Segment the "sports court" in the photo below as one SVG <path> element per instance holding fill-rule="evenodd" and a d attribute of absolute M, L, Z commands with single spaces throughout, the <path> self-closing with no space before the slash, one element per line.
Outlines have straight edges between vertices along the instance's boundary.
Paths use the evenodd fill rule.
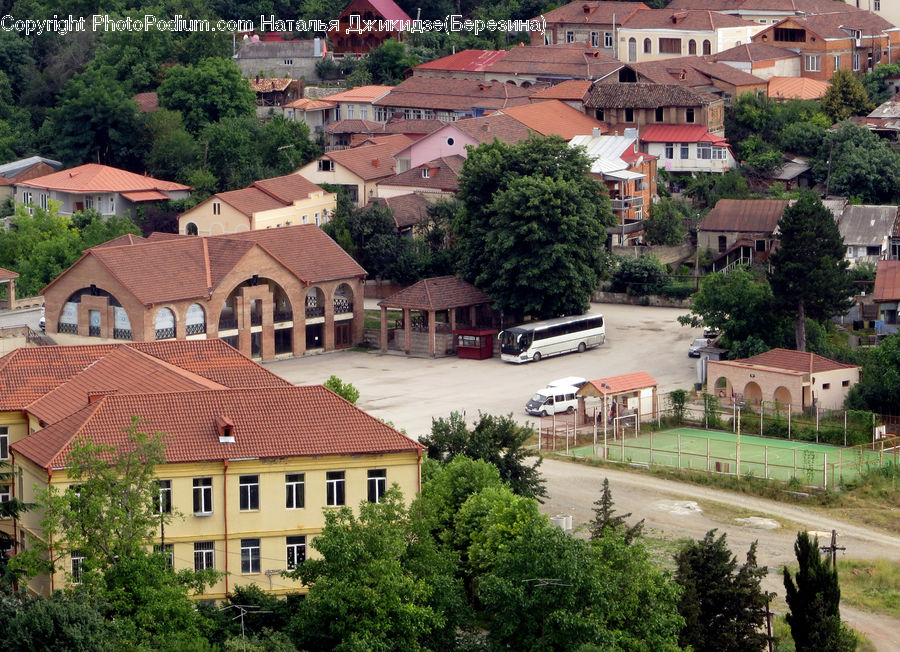
<path fill-rule="evenodd" d="M 596 445 L 582 443 L 587 439 L 580 435 L 578 442 L 570 442 L 569 454 L 635 464 L 654 464 L 701 471 L 736 474 L 739 460 L 740 474 L 788 482 L 792 477 L 807 485 L 831 487 L 858 476 L 862 471 L 898 461 L 898 442 L 896 437 L 878 440 L 874 443 L 848 448 L 813 442 L 760 437 L 713 430 L 682 427 L 635 436 L 633 428 L 625 429 L 625 436 L 613 439 L 610 431 L 605 444 L 601 433 Z M 558 441 L 555 450 L 562 453 Z"/>

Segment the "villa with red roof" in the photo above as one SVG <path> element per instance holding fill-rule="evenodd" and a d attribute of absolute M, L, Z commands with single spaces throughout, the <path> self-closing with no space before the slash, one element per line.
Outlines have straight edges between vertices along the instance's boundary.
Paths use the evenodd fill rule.
<path fill-rule="evenodd" d="M 308 351 L 340 349 L 362 340 L 364 270 L 314 223 L 215 236 L 188 236 L 153 234 L 147 238 L 121 238 L 85 251 L 81 258 L 41 291 L 45 299 L 46 332 L 128 341 L 197 340 L 220 337 L 248 357 L 265 360 L 301 355 Z"/>
<path fill-rule="evenodd" d="M 723 173 L 738 166 L 727 139 L 722 136 L 711 133 L 705 125 L 646 125 L 641 131 L 640 137 L 643 149 L 659 158 L 662 166 L 666 171 L 674 173 L 712 172 Z"/>
<path fill-rule="evenodd" d="M 378 47 L 385 41 L 390 38 L 400 41 L 404 40 L 402 30 L 390 29 L 393 25 L 389 21 L 411 21 L 409 15 L 392 0 L 351 0 L 338 17 L 339 30 L 327 32 L 334 54 L 367 54 Z M 366 29 L 366 21 L 371 21 L 376 28 Z"/>
<path fill-rule="evenodd" d="M 77 167 L 55 172 L 16 183 L 15 199 L 19 202 L 47 208 L 51 200 L 60 203 L 59 213 L 65 215 L 92 208 L 97 210 L 103 215 L 131 215 L 140 203 L 185 199 L 190 196 L 191 188 L 184 185 L 151 177 L 104 165 L 89 163 Z"/>
<path fill-rule="evenodd" d="M 256 181 L 244 189 L 215 194 L 178 217 L 179 233 L 187 235 L 215 235 L 301 224 L 324 224 L 336 207 L 336 194 L 327 192 L 298 174 L 284 176 Z"/>
<path fill-rule="evenodd" d="M 841 409 L 852 386 L 860 381 L 860 367 L 837 362 L 816 354 L 777 348 L 749 358 L 737 360 L 707 360 L 707 375 L 710 393 L 715 392 L 721 399 L 730 400 L 734 399 L 758 406 L 761 401 L 780 404 L 782 408 L 797 412 L 813 407 L 829 409 Z"/>
<path fill-rule="evenodd" d="M 305 590 L 299 582 L 281 576 L 280 571 L 293 569 L 307 558 L 309 541 L 324 529 L 324 508 L 380 501 L 388 487 L 397 482 L 408 503 L 420 488 L 420 465 L 423 446 L 319 385 L 296 387 L 250 360 L 220 340 L 203 340 L 20 348 L 0 358 L 0 450 L 20 482 L 0 486 L 0 495 L 34 503 L 38 491 L 53 486 L 62 494 L 71 490 L 70 457 L 77 438 L 118 448 L 129 445 L 128 431 L 137 417 L 139 431 L 163 433 L 164 461 L 156 466 L 162 518 L 170 517 L 154 541 L 175 569 L 216 569 L 222 577 L 197 598 L 220 599 L 237 587 L 255 584 L 275 596 Z M 28 581 L 28 590 L 43 596 L 80 580 L 87 551 L 70 548 L 62 537 L 51 541 L 58 560 L 54 573 L 35 576 Z M 15 520 L 0 520 L 0 527 L 14 543 L 10 555 L 29 550 L 47 537 L 39 511 L 28 511 Z"/>

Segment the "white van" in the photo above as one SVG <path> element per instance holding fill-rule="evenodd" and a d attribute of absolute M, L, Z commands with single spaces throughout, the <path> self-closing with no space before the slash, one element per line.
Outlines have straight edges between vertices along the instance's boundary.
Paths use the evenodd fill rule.
<path fill-rule="evenodd" d="M 552 388 L 564 386 L 573 386 L 577 388 L 581 388 L 588 382 L 587 379 L 580 377 L 565 377 L 547 383 L 547 388 Z"/>
<path fill-rule="evenodd" d="M 565 386 L 548 387 L 537 391 L 525 405 L 526 413 L 537 416 L 546 416 L 559 413 L 574 413 L 578 405 L 577 393 L 579 388 L 573 385 Z"/>

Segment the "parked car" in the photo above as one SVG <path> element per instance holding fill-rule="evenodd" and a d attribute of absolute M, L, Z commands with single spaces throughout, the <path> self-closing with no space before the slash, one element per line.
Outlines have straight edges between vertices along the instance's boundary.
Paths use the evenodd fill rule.
<path fill-rule="evenodd" d="M 703 334 L 705 338 L 712 339 L 716 338 L 719 334 L 719 330 L 715 328 L 711 327 L 705 327 Z"/>
<path fill-rule="evenodd" d="M 564 386 L 548 387 L 538 390 L 526 404 L 525 409 L 528 414 L 543 417 L 559 413 L 574 413 L 578 405 L 577 393 L 579 388 L 574 386 Z"/>
<path fill-rule="evenodd" d="M 709 338 L 695 338 L 689 348 L 689 357 L 701 357 L 700 349 L 709 346 Z"/>
<path fill-rule="evenodd" d="M 42 332 L 45 331 L 46 324 L 46 320 L 44 316 L 41 316 L 39 322 L 39 327 Z"/>

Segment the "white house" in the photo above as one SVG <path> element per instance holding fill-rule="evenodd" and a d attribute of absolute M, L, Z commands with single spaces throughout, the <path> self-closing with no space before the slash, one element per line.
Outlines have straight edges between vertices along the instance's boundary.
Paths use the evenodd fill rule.
<path fill-rule="evenodd" d="M 724 173 L 738 165 L 725 137 L 713 135 L 702 125 L 669 125 L 659 124 L 645 127 L 640 136 L 645 152 L 659 157 L 659 166 L 667 171 L 676 173 L 711 172 Z"/>

